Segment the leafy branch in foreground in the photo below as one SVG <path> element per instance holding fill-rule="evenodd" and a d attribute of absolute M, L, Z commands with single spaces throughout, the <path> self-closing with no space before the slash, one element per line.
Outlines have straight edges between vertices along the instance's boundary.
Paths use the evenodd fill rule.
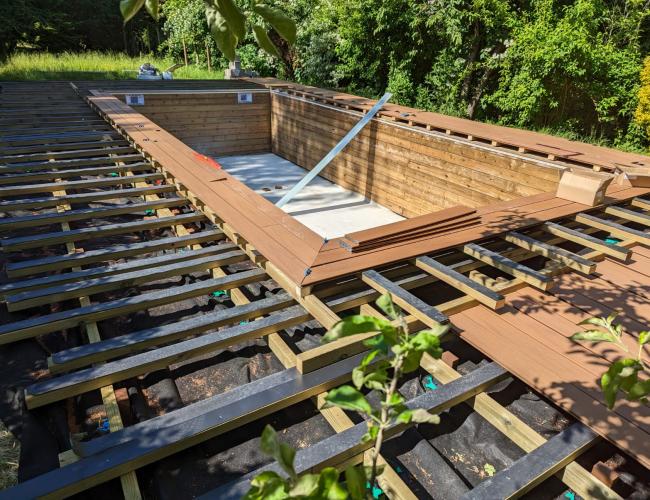
<path fill-rule="evenodd" d="M 642 358 L 645 346 L 650 342 L 650 331 L 641 331 L 637 337 L 638 350 L 635 357 L 629 357 L 615 361 L 602 376 L 600 381 L 605 400 L 609 409 L 613 409 L 619 391 L 623 393 L 628 401 L 640 401 L 647 405 L 650 392 L 650 378 L 640 379 L 639 375 L 643 374 L 650 375 L 650 368 L 645 363 Z M 630 355 L 630 351 L 622 340 L 625 329 L 621 324 L 613 324 L 617 314 L 615 313 L 606 318 L 590 318 L 580 323 L 582 325 L 592 325 L 599 328 L 586 330 L 572 335 L 571 339 L 575 341 L 605 342 L 614 344 Z"/>
<path fill-rule="evenodd" d="M 234 61 L 236 56 L 236 48 L 239 42 L 243 41 L 248 31 L 248 25 L 250 25 L 257 44 L 265 51 L 272 56 L 281 57 L 280 50 L 269 35 L 271 29 L 291 46 L 295 43 L 297 34 L 296 24 L 282 10 L 251 0 L 241 1 L 245 8 L 241 9 L 234 0 L 204 0 L 207 23 L 213 38 L 219 49 L 229 61 Z M 144 6 L 150 15 L 158 21 L 160 0 L 121 0 L 120 9 L 125 23 L 135 16 Z"/>
<path fill-rule="evenodd" d="M 448 329 L 447 325 L 410 335 L 403 313 L 393 302 L 390 294 L 385 294 L 376 301 L 377 306 L 390 320 L 379 317 L 360 315 L 349 316 L 338 322 L 323 338 L 324 343 L 352 335 L 376 332 L 374 336 L 363 341 L 370 350 L 352 373 L 353 386 L 346 385 L 330 390 L 326 397 L 326 405 L 363 413 L 367 418 L 367 431 L 363 438 L 364 442 L 373 441 L 370 466 L 348 467 L 345 471 L 345 485 L 339 484 L 339 473 L 335 468 L 328 467 L 315 474 L 296 475 L 293 464 L 295 450 L 277 440 L 277 434 L 269 425 L 262 434 L 262 450 L 274 458 L 286 474 L 286 478 L 272 471 L 264 472 L 253 479 L 245 500 L 297 498 L 318 499 L 340 499 L 351 498 L 355 500 L 371 497 L 370 491 L 376 486 L 377 478 L 381 471 L 377 464 L 386 431 L 395 424 L 424 423 L 439 423 L 439 417 L 421 409 L 408 407 L 404 399 L 398 392 L 398 383 L 402 376 L 418 369 L 424 352 L 438 359 L 441 355 L 440 338 Z M 363 389 L 374 390 L 381 394 L 381 403 L 376 409 L 362 393 Z"/>

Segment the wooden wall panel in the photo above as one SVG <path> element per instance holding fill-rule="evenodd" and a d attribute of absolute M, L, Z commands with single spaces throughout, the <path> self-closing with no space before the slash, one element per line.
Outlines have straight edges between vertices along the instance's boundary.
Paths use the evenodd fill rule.
<path fill-rule="evenodd" d="M 368 125 L 335 159 L 323 172 L 324 177 L 349 189 L 356 191 L 406 217 L 412 217 L 459 204 L 475 207 L 555 190 L 561 173 L 558 168 L 541 166 L 521 158 L 508 157 L 486 148 L 481 148 L 387 123 L 375 121 Z M 308 169 L 313 167 L 360 118 L 336 109 L 273 93 L 271 101 L 272 152 Z"/>
<path fill-rule="evenodd" d="M 252 92 L 253 100 L 252 104 L 237 104 L 237 92 L 167 93 L 144 94 L 145 102 L 144 106 L 132 106 L 139 112 L 200 153 L 210 156 L 270 152 L 271 142 L 270 115 L 270 97 L 268 92 Z M 115 95 L 124 102 L 124 94 Z"/>

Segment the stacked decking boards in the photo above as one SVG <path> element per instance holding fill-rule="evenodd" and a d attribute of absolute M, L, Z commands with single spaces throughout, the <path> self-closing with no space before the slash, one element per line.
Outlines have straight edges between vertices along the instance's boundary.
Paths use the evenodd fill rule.
<path fill-rule="evenodd" d="M 448 209 L 362 231 L 346 234 L 340 241 L 341 246 L 353 253 L 379 248 L 395 243 L 407 242 L 423 238 L 435 236 L 442 236 L 448 232 L 474 226 L 480 223 L 480 218 L 476 214 L 476 210 L 466 207 L 459 206 Z"/>

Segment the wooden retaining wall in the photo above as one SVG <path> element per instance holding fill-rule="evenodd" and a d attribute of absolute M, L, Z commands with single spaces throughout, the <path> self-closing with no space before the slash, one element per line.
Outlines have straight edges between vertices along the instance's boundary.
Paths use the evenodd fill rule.
<path fill-rule="evenodd" d="M 220 92 L 158 93 L 144 93 L 145 105 L 132 107 L 199 152 L 211 156 L 268 152 L 271 146 L 270 115 L 270 97 L 267 91 L 251 92 L 253 102 L 249 104 L 238 104 L 238 92 Z M 115 95 L 124 102 L 124 93 Z"/>
<path fill-rule="evenodd" d="M 475 207 L 556 190 L 560 169 L 505 155 L 489 150 L 489 145 L 482 148 L 408 127 L 373 121 L 336 158 L 323 172 L 322 176 L 344 187 L 358 192 L 403 216 L 412 217 L 459 204 Z M 359 115 L 273 92 L 271 102 L 272 152 L 308 169 L 313 167 L 359 119 Z"/>

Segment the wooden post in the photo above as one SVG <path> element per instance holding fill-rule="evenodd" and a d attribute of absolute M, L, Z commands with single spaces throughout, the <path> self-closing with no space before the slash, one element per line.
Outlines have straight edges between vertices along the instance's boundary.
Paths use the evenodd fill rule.
<path fill-rule="evenodd" d="M 184 57 L 184 63 L 186 67 L 188 64 L 188 58 L 186 45 L 185 40 L 183 37 L 182 41 Z"/>
<path fill-rule="evenodd" d="M 206 51 L 207 65 L 208 71 L 211 71 L 211 57 L 209 45 L 207 41 L 205 43 Z"/>

